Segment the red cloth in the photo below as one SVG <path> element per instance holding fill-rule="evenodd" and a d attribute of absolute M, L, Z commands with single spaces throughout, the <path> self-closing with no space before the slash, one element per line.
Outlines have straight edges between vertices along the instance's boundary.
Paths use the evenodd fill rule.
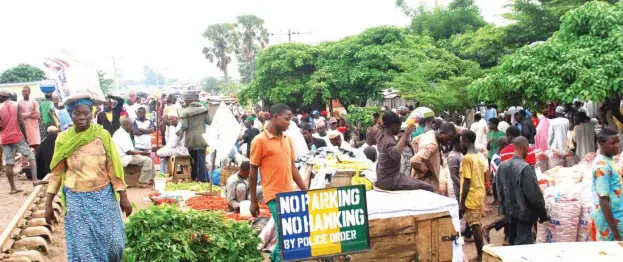
<path fill-rule="evenodd" d="M 327 115 L 327 111 L 323 110 L 324 111 L 321 111 L 320 115 L 322 116 L 326 116 Z"/>
<path fill-rule="evenodd" d="M 502 161 L 505 161 L 510 159 L 514 156 L 514 152 L 515 148 L 514 149 L 514 144 L 512 144 L 505 147 L 505 148 L 501 150 L 501 157 Z M 530 165 L 536 165 L 536 156 L 533 148 L 531 146 L 529 149 L 528 155 L 525 160 Z"/>
<path fill-rule="evenodd" d="M 19 126 L 18 117 L 18 112 L 17 114 L 18 107 L 17 103 L 13 102 L 9 100 L 7 100 L 0 105 L 0 118 L 2 130 L 0 133 L 0 143 L 3 145 L 15 144 L 24 138 Z"/>

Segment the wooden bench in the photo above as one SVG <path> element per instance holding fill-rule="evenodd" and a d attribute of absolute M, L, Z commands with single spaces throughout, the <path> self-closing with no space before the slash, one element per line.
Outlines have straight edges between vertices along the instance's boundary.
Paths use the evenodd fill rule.
<path fill-rule="evenodd" d="M 167 174 L 172 178 L 175 183 L 180 180 L 191 179 L 191 156 L 171 156 L 167 161 Z M 182 171 L 181 173 L 177 173 L 177 166 L 180 166 Z"/>
<path fill-rule="evenodd" d="M 125 182 L 127 187 L 135 187 L 139 184 L 138 183 L 142 170 L 142 166 L 129 164 L 124 168 L 124 176 Z"/>

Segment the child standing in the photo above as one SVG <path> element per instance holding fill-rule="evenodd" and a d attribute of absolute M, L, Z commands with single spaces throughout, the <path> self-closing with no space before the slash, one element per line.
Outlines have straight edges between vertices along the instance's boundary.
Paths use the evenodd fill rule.
<path fill-rule="evenodd" d="M 255 217 L 259 212 L 256 193 L 257 185 L 258 169 L 262 176 L 262 183 L 263 197 L 271 212 L 274 221 L 275 219 L 277 243 L 270 256 L 271 261 L 280 261 L 280 253 L 279 255 L 280 243 L 279 230 L 277 216 L 276 194 L 283 192 L 290 192 L 295 190 L 292 184 L 293 180 L 300 189 L 306 190 L 307 188 L 294 164 L 295 158 L 294 147 L 290 137 L 284 133 L 289 127 L 292 114 L 290 108 L 283 104 L 277 104 L 271 107 L 270 114 L 272 117 L 267 127 L 258 135 L 253 140 L 251 144 L 250 160 L 251 168 L 249 178 L 249 184 L 251 204 L 250 211 Z"/>
<path fill-rule="evenodd" d="M 481 261 L 482 257 L 482 249 L 484 245 L 484 238 L 480 218 L 481 220 L 485 196 L 485 185 L 484 181 L 485 165 L 481 160 L 475 147 L 476 135 L 473 131 L 466 131 L 461 136 L 461 146 L 466 149 L 466 155 L 464 156 L 460 166 L 461 186 L 459 210 L 461 217 L 465 217 L 466 222 L 471 228 L 473 233 L 478 255 L 476 259 L 470 259 L 470 261 Z"/>

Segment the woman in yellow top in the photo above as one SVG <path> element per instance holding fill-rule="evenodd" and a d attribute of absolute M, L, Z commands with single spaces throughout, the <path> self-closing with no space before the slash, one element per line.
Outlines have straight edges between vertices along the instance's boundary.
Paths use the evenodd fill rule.
<path fill-rule="evenodd" d="M 52 175 L 47 190 L 47 200 L 45 206 L 45 217 L 49 224 L 56 223 L 52 206 L 53 198 L 60 190 L 66 211 L 65 220 L 65 229 L 68 261 L 121 261 L 125 244 L 124 226 L 119 210 L 119 206 L 128 216 L 132 213 L 132 208 L 125 191 L 125 185 L 123 177 L 123 165 L 109 133 L 101 125 L 91 125 L 93 103 L 85 98 L 66 106 L 75 125 L 59 135 L 56 141 L 54 155 L 50 166 Z"/>

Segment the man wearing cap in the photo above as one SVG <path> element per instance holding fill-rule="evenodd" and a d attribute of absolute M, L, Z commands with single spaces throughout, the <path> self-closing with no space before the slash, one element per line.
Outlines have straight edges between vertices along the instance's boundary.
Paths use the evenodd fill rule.
<path fill-rule="evenodd" d="M 31 168 L 31 176 L 34 186 L 47 183 L 37 180 L 37 167 L 34 154 L 31 151 L 24 137 L 24 124 L 21 110 L 17 104 L 10 100 L 10 93 L 6 90 L 0 90 L 0 144 L 2 148 L 4 159 L 6 166 L 5 172 L 9 182 L 10 188 L 10 194 L 15 194 L 23 191 L 16 187 L 13 179 L 14 151 L 17 150 L 22 156 L 28 160 Z"/>
<path fill-rule="evenodd" d="M 404 132 L 398 142 L 395 137 L 400 133 L 401 125 L 402 124 L 397 114 L 387 110 L 383 115 L 382 120 L 385 126 L 382 132 L 377 139 L 378 156 L 376 169 L 377 173 L 377 177 L 376 186 L 384 190 L 414 190 L 421 189 L 429 191 L 434 191 L 434 187 L 427 183 L 411 177 L 401 175 L 400 170 L 400 163 L 403 150 L 408 144 L 410 133 L 416 128 L 413 124 L 408 126 L 406 132 Z"/>
<path fill-rule="evenodd" d="M 559 106 L 556 109 L 556 118 L 551 120 L 548 130 L 548 149 L 553 150 L 566 151 L 568 146 L 568 140 L 567 136 L 570 126 L 569 119 L 565 118 L 564 115 L 565 112 L 563 107 Z"/>
<path fill-rule="evenodd" d="M 342 133 L 336 130 L 333 130 L 328 132 L 328 138 L 335 151 L 339 151 L 346 154 L 350 155 L 351 157 L 355 157 L 355 153 L 351 146 L 346 142 L 345 143 L 343 137 Z"/>

